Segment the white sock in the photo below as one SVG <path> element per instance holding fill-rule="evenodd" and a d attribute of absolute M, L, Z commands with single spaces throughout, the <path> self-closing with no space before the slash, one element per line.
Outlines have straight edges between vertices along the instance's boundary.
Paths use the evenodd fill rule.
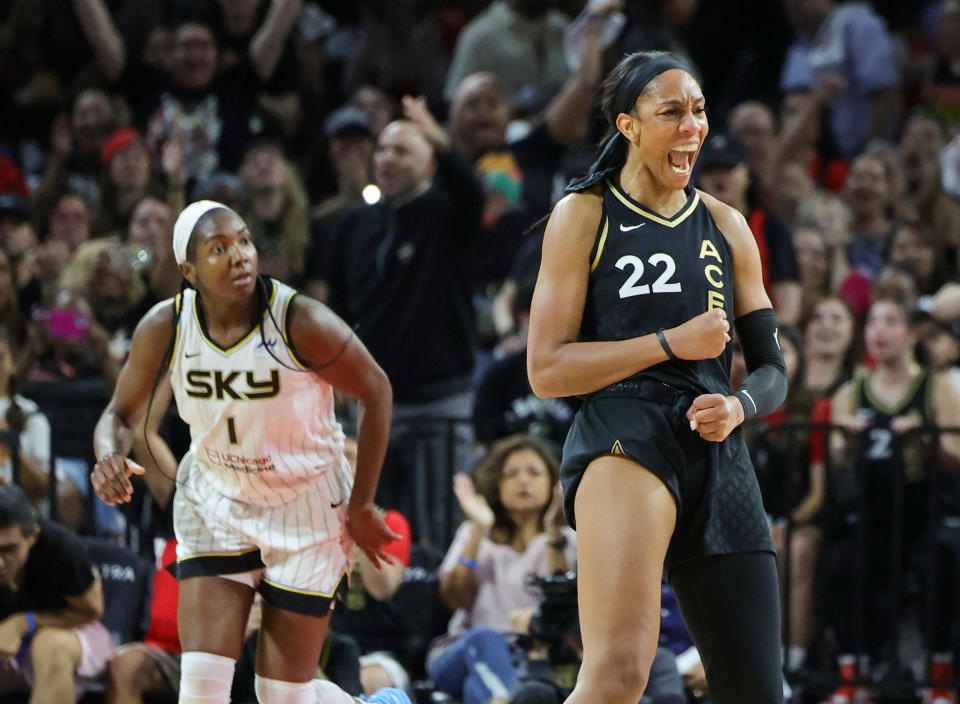
<path fill-rule="evenodd" d="M 317 696 L 314 689 L 312 680 L 305 682 L 290 682 L 267 678 L 256 673 L 255 678 L 255 690 L 258 702 L 262 704 L 317 704 Z"/>
<path fill-rule="evenodd" d="M 788 646 L 786 668 L 788 672 L 797 672 L 802 668 L 806 655 L 806 650 L 803 646 Z"/>

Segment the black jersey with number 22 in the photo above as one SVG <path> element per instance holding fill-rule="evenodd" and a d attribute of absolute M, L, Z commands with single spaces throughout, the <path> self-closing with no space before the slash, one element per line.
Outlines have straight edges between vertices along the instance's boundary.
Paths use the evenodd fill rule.
<path fill-rule="evenodd" d="M 650 211 L 633 200 L 614 183 L 608 182 L 603 194 L 603 213 L 590 258 L 591 270 L 580 334 L 580 341 L 612 341 L 628 339 L 675 327 L 708 310 L 722 307 L 733 321 L 733 262 L 730 247 L 694 188 L 687 188 L 687 202 L 673 217 L 668 218 Z M 630 379 L 653 379 L 691 393 L 730 393 L 729 378 L 731 351 L 730 346 L 717 358 L 695 361 L 669 360 L 642 371 Z"/>

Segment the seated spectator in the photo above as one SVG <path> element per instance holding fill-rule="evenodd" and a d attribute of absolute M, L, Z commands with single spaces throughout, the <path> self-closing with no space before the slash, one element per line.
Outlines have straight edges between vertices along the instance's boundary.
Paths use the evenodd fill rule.
<path fill-rule="evenodd" d="M 524 241 L 540 235 L 531 233 L 532 227 L 549 213 L 554 201 L 554 182 L 567 146 L 585 135 L 597 88 L 602 77 L 601 39 L 599 26 L 589 24 L 584 34 L 579 67 L 522 138 L 508 141 L 507 132 L 511 109 L 498 75 L 493 72 L 470 73 L 456 84 L 450 111 L 450 128 L 455 143 L 472 162 L 486 192 L 481 235 L 472 253 L 474 284 L 483 305 L 509 274 Z"/>
<path fill-rule="evenodd" d="M 700 7 L 700 0 L 655 0 L 651 2 L 624 2 L 622 8 L 628 20 L 619 37 L 615 52 L 619 56 L 639 51 L 669 51 L 694 70 L 695 76 L 700 74 L 681 35 Z M 600 4 L 595 0 L 589 0 L 587 8 Z"/>
<path fill-rule="evenodd" d="M 760 200 L 756 186 L 751 189 L 751 176 L 746 162 L 748 153 L 738 139 L 721 134 L 711 135 L 702 148 L 697 160 L 699 188 L 741 212 L 745 217 L 756 240 L 763 268 L 764 284 L 780 322 L 794 325 L 798 321 L 801 308 L 801 289 L 799 285 L 796 258 L 791 233 L 786 224 L 770 212 Z"/>
<path fill-rule="evenodd" d="M 94 214 L 80 196 L 73 192 L 68 191 L 59 197 L 50 215 L 47 232 L 44 241 L 33 250 L 32 257 L 34 268 L 34 274 L 42 287 L 43 297 L 48 300 L 54 295 L 59 276 L 79 247 L 91 238 Z"/>
<path fill-rule="evenodd" d="M 896 300 L 909 311 L 915 308 L 920 295 L 917 279 L 911 270 L 892 264 L 888 264 L 881 269 L 873 280 L 871 290 L 871 302 L 884 298 Z"/>
<path fill-rule="evenodd" d="M 905 189 L 904 198 L 912 212 L 912 219 L 920 222 L 936 236 L 935 244 L 939 253 L 950 252 L 954 270 L 960 258 L 960 205 L 946 191 L 943 186 L 941 155 L 946 145 L 946 137 L 944 127 L 931 113 L 916 110 L 908 119 L 904 127 L 899 147 L 904 165 Z"/>
<path fill-rule="evenodd" d="M 49 422 L 36 404 L 17 393 L 14 354 L 15 349 L 5 331 L 0 328 L 0 429 L 18 434 L 19 439 L 18 456 L 18 476 L 14 478 L 12 457 L 8 445 L 0 446 L 0 484 L 10 484 L 16 480 L 31 500 L 36 503 L 45 502 L 49 496 L 49 480 L 51 444 L 51 432 Z"/>
<path fill-rule="evenodd" d="M 557 91 L 570 74 L 563 50 L 564 33 L 570 19 L 552 8 L 550 4 L 533 0 L 497 0 L 471 20 L 459 35 L 446 79 L 445 96 L 452 102 L 466 77 L 481 71 L 490 72 L 495 83 L 501 86 L 509 104 L 518 102 L 520 91 L 528 86 L 545 88 L 550 91 Z"/>
<path fill-rule="evenodd" d="M 16 288 L 18 308 L 24 319 L 28 319 L 31 309 L 42 300 L 43 288 L 37 270 L 36 253 L 38 238 L 31 222 L 31 212 L 26 202 L 21 196 L 13 194 L 0 194 L 0 248 L 9 261 L 12 280 Z"/>
<path fill-rule="evenodd" d="M 369 117 L 374 137 L 378 137 L 385 127 L 399 116 L 397 106 L 384 91 L 374 85 L 363 85 L 356 89 L 348 102 L 349 106 L 357 107 L 364 111 Z"/>
<path fill-rule="evenodd" d="M 163 552 L 158 556 L 151 595 L 149 628 L 143 642 L 123 644 L 117 650 L 109 664 L 106 698 L 106 704 L 143 704 L 145 695 L 173 704 L 178 696 L 180 675 L 180 644 L 177 625 L 178 582 L 168 568 L 176 564 L 176 540 L 170 539 L 165 542 Z"/>
<path fill-rule="evenodd" d="M 285 158 L 279 146 L 269 142 L 257 142 L 248 150 L 241 163 L 239 174 L 249 198 L 249 206 L 245 217 L 258 250 L 260 270 L 263 274 L 291 281 L 299 281 L 304 272 L 304 263 L 309 236 L 309 203 L 302 183 L 296 173 Z"/>
<path fill-rule="evenodd" d="M 830 130 L 825 125 L 825 106 L 836 94 L 840 87 L 836 80 L 828 77 L 821 80 L 811 92 L 786 94 L 781 102 L 779 115 L 781 128 L 774 146 L 771 164 L 771 183 L 774 193 L 774 200 L 786 216 L 783 188 L 777 183 L 777 176 L 783 176 L 798 166 L 810 185 L 831 193 L 838 193 L 842 190 L 849 171 L 849 162 L 839 154 Z"/>
<path fill-rule="evenodd" d="M 783 93 L 818 92 L 825 81 L 832 81 L 836 86 L 823 105 L 829 104 L 829 128 L 842 156 L 852 158 L 870 139 L 889 137 L 898 116 L 900 77 L 895 54 L 895 44 L 881 17 L 866 3 L 844 3 L 828 0 L 813 2 L 790 0 L 785 3 L 786 16 L 797 31 L 797 37 L 788 49 L 781 71 L 780 88 Z"/>
<path fill-rule="evenodd" d="M 110 335 L 96 320 L 88 303 L 66 291 L 58 294 L 51 307 L 39 309 L 35 313 L 38 324 L 36 363 L 29 369 L 28 378 L 31 382 L 48 383 L 58 383 L 74 380 L 92 380 L 101 379 L 109 391 L 115 383 L 120 369 L 118 358 L 110 350 Z"/>
<path fill-rule="evenodd" d="M 822 233 L 818 230 L 808 227 L 799 227 L 795 229 L 793 238 L 798 268 L 799 280 L 801 287 L 801 320 L 806 320 L 815 304 L 821 299 L 829 295 L 834 289 L 833 273 L 836 267 L 831 255 L 838 250 L 829 248 Z"/>
<path fill-rule="evenodd" d="M 937 118 L 948 124 L 960 123 L 960 3 L 956 0 L 944 0 L 936 9 L 936 35 L 935 39 L 936 61 L 932 76 L 925 88 L 925 101 Z"/>
<path fill-rule="evenodd" d="M 333 236 L 341 220 L 347 212 L 363 203 L 365 189 L 373 183 L 373 156 L 376 144 L 372 123 L 367 113 L 358 107 L 346 106 L 334 111 L 325 122 L 324 130 L 328 141 L 329 162 L 336 176 L 336 193 L 314 207 L 311 218 L 311 238 L 305 270 L 306 280 L 304 287 L 305 292 L 319 300 L 326 301 L 330 294 L 326 282 L 315 277 L 323 271 L 333 245 Z M 367 198 L 371 198 L 371 191 L 366 191 Z"/>
<path fill-rule="evenodd" d="M 5 635 L 0 647 L 5 657 L 0 669 L 0 692 L 32 691 L 31 702 L 75 702 L 95 679 L 103 673 L 113 653 L 110 635 L 100 620 L 105 609 L 100 578 L 87 558 L 85 549 L 75 534 L 55 523 L 37 519 L 29 500 L 18 486 L 0 486 L 0 545 L 5 556 L 0 574 L 0 630 Z"/>
<path fill-rule="evenodd" d="M 449 418 L 468 418 L 472 402 L 473 336 L 467 250 L 476 237 L 483 200 L 482 188 L 471 169 L 451 147 L 450 139 L 419 98 L 404 98 L 405 119 L 393 122 L 381 133 L 374 159 L 376 180 L 382 195 L 380 201 L 351 210 L 339 223 L 324 278 L 329 284 L 331 307 L 353 326 L 393 384 L 394 406 L 391 445 L 378 489 L 378 504 L 397 509 L 415 521 L 414 536 L 444 544 L 449 538 L 444 512 L 413 489 L 433 486 L 431 478 L 448 465 Z M 472 452 L 472 428 L 463 424 L 454 427 L 453 448 L 457 466 L 467 466 Z M 421 341 L 429 336 L 432 353 L 424 356 Z"/>
<path fill-rule="evenodd" d="M 141 132 L 129 127 L 114 132 L 105 141 L 101 150 L 101 159 L 105 172 L 101 185 L 102 196 L 98 214 L 93 230 L 97 237 L 117 235 L 123 232 L 134 207 L 147 195 L 162 197 L 164 193 L 163 188 L 151 173 L 151 159 Z"/>
<path fill-rule="evenodd" d="M 879 155 L 860 155 L 853 160 L 843 195 L 853 215 L 851 230 L 853 237 L 848 249 L 849 264 L 871 280 L 884 265 L 887 243 L 893 232 L 894 223 L 890 213 L 891 197 L 891 176 L 887 165 Z"/>
<path fill-rule="evenodd" d="M 919 310 L 914 312 L 912 319 L 917 332 L 918 342 L 917 354 L 919 362 L 929 369 L 937 371 L 946 369 L 950 370 L 950 377 L 955 385 L 960 385 L 960 330 L 960 326 L 941 322 L 928 313 Z"/>
<path fill-rule="evenodd" d="M 228 172 L 218 171 L 206 177 L 198 179 L 191 190 L 191 201 L 207 199 L 222 203 L 236 212 L 244 214 L 248 211 L 248 197 L 242 182 L 238 176 Z"/>
<path fill-rule="evenodd" d="M 871 284 L 870 279 L 858 270 L 851 267 L 848 257 L 848 249 L 852 239 L 851 227 L 853 214 L 840 197 L 823 192 L 816 192 L 804 200 L 797 208 L 795 226 L 799 230 L 794 234 L 795 246 L 798 250 L 798 266 L 801 265 L 799 249 L 801 241 L 819 251 L 819 247 L 809 234 L 800 234 L 804 230 L 812 230 L 817 240 L 823 243 L 827 269 L 826 273 L 811 258 L 805 258 L 800 271 L 804 295 L 802 307 L 805 320 L 812 305 L 819 299 L 818 291 L 838 295 L 859 315 L 865 312 L 868 306 Z"/>
<path fill-rule="evenodd" d="M 534 606 L 536 601 L 524 586 L 530 573 L 543 575 L 570 570 L 575 559 L 574 532 L 562 523 L 562 500 L 558 482 L 558 461 L 543 444 L 528 435 L 517 435 L 499 441 L 474 472 L 474 480 L 461 473 L 454 478 L 454 492 L 467 520 L 460 526 L 440 568 L 441 596 L 454 613 L 446 635 L 435 642 L 428 653 L 427 670 L 437 688 L 461 696 L 465 704 L 485 704 L 491 700 L 506 699 L 516 682 L 517 674 L 505 636 L 511 629 L 512 612 Z"/>
<path fill-rule="evenodd" d="M 946 258 L 936 235 L 923 223 L 897 223 L 888 249 L 888 260 L 891 264 L 908 270 L 915 276 L 920 296 L 931 296 L 952 278 L 953 268 L 951 259 Z"/>
<path fill-rule="evenodd" d="M 28 327 L 26 320 L 30 319 L 22 313 L 19 306 L 18 295 L 14 280 L 14 274 L 10 259 L 4 249 L 0 247 L 0 327 L 15 350 L 16 379 L 23 380 L 26 371 L 32 363 L 33 357 L 27 343 Z"/>
<path fill-rule="evenodd" d="M 62 243 L 71 254 L 81 245 L 90 239 L 93 222 L 93 213 L 87 202 L 76 192 L 66 191 L 57 201 L 49 217 L 48 229 L 44 241 Z"/>
<path fill-rule="evenodd" d="M 32 198 L 33 206 L 42 220 L 52 210 L 59 196 L 66 191 L 72 191 L 95 208 L 99 205 L 100 197 L 99 173 L 101 149 L 104 141 L 119 127 L 117 101 L 103 90 L 96 88 L 88 88 L 79 92 L 73 102 L 71 114 L 58 116 L 52 123 L 50 133 L 50 153 L 45 166 L 41 181 Z"/>
<path fill-rule="evenodd" d="M 329 144 L 329 158 L 337 180 L 337 189 L 334 195 L 317 205 L 313 214 L 314 218 L 326 218 L 361 203 L 364 188 L 372 183 L 373 154 L 376 144 L 375 134 L 372 122 L 367 113 L 358 107 L 346 106 L 334 111 L 325 121 L 324 131 Z"/>
<path fill-rule="evenodd" d="M 415 93 L 424 96 L 432 107 L 444 105 L 444 81 L 450 60 L 450 44 L 454 38 L 445 36 L 449 31 L 449 10 L 429 3 L 386 2 L 364 4 L 358 21 L 351 29 L 351 42 L 350 53 L 343 68 L 343 84 L 349 88 L 364 85 L 374 85 L 391 94 Z"/>
<path fill-rule="evenodd" d="M 774 194 L 770 183 L 772 162 L 777 135 L 776 117 L 770 107 L 759 101 L 750 100 L 740 103 L 733 107 L 728 118 L 728 125 L 730 134 L 740 140 L 746 151 L 746 162 L 750 170 L 752 180 L 756 183 L 765 202 L 773 203 Z"/>
<path fill-rule="evenodd" d="M 879 657 L 890 643 L 894 623 L 902 612 L 902 593 L 896 587 L 904 572 L 915 572 L 930 530 L 940 533 L 939 517 L 956 519 L 958 503 L 956 485 L 941 478 L 945 468 L 953 472 L 960 459 L 960 436 L 943 432 L 931 443 L 915 430 L 927 426 L 960 427 L 960 396 L 943 371 L 933 376 L 914 361 L 915 332 L 908 314 L 909 305 L 892 298 L 877 298 L 870 307 L 864 330 L 865 347 L 877 368 L 853 379 L 838 390 L 832 400 L 832 421 L 849 431 L 830 435 L 830 449 L 837 474 L 835 503 L 824 543 L 823 577 L 831 587 L 823 593 L 825 622 L 834 628 L 840 655 L 838 662 L 842 683 L 831 702 L 856 701 L 867 694 L 864 687 L 854 683 L 859 670 L 853 653 L 863 646 L 868 660 L 861 660 L 860 675 L 869 675 L 869 659 Z M 931 651 L 943 657 L 950 648 L 951 619 L 940 617 L 924 635 Z M 941 614 L 950 614 L 954 589 L 933 590 L 939 603 L 925 605 Z M 934 481 L 937 509 L 930 515 L 928 495 Z M 857 590 L 859 579 L 870 585 L 870 597 Z M 890 522 L 895 510 L 903 518 L 896 527 Z M 941 574 L 935 584 L 948 578 Z"/>
<path fill-rule="evenodd" d="M 147 287 L 145 298 L 146 303 L 152 304 L 173 296 L 179 292 L 182 276 L 174 258 L 172 246 L 173 215 L 169 205 L 153 197 L 147 197 L 138 203 L 133 210 L 127 232 L 126 241 L 135 248 L 139 248 L 134 253 L 135 261 L 140 263 L 140 273 Z"/>
<path fill-rule="evenodd" d="M 146 300 L 147 290 L 139 271 L 143 264 L 138 258 L 139 249 L 112 239 L 101 238 L 87 243 L 78 250 L 62 273 L 59 284 L 62 291 L 86 302 L 94 313 L 95 319 L 111 337 L 112 345 L 127 345 L 137 323 L 149 307 L 150 301 Z M 112 351 L 120 362 L 125 357 L 126 349 Z"/>
<path fill-rule="evenodd" d="M 100 69 L 131 102 L 134 123 L 144 129 L 147 143 L 158 155 L 166 143 L 179 142 L 183 151 L 183 175 L 188 182 L 221 169 L 237 170 L 245 145 L 267 128 L 257 104 L 257 89 L 271 78 L 281 57 L 284 43 L 294 23 L 300 4 L 297 0 L 283 0 L 271 4 L 274 10 L 252 38 L 246 53 L 229 69 L 218 73 L 219 50 L 213 30 L 203 20 L 188 18 L 173 25 L 171 49 L 162 71 L 143 63 L 126 45 L 102 0 L 78 0 L 75 4 L 86 38 L 94 49 Z"/>

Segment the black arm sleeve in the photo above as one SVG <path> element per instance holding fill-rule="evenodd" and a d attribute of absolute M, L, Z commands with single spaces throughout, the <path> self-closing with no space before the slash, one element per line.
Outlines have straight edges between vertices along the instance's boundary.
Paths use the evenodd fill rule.
<path fill-rule="evenodd" d="M 787 380 L 785 364 L 779 344 L 776 318 L 772 309 L 766 308 L 753 311 L 736 319 L 735 324 L 745 359 L 748 376 L 734 395 L 738 397 L 743 405 L 747 421 L 756 417 L 764 418 L 777 409 L 785 400 L 787 389 Z"/>

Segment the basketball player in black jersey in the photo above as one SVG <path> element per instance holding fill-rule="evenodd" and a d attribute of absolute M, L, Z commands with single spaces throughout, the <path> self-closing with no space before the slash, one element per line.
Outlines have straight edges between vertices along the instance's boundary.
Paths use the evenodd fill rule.
<path fill-rule="evenodd" d="M 780 704 L 781 698 L 778 585 L 774 554 L 753 469 L 738 427 L 745 419 L 765 416 L 781 405 L 786 393 L 785 369 L 776 338 L 776 322 L 762 280 L 760 259 L 754 239 L 741 213 L 688 186 L 692 168 L 708 129 L 702 90 L 687 69 L 671 55 L 657 52 L 628 55 L 603 83 L 603 109 L 611 128 L 598 158 L 586 176 L 571 183 L 549 219 L 530 320 L 528 368 L 532 388 L 539 396 L 585 396 L 565 444 L 561 471 L 567 519 L 578 530 L 579 598 L 584 655 L 578 682 L 567 704 L 635 704 L 644 690 L 659 632 L 661 578 L 665 569 L 705 665 L 711 700 L 716 704 Z M 750 375 L 734 396 L 729 388 L 729 318 L 735 318 Z"/>

